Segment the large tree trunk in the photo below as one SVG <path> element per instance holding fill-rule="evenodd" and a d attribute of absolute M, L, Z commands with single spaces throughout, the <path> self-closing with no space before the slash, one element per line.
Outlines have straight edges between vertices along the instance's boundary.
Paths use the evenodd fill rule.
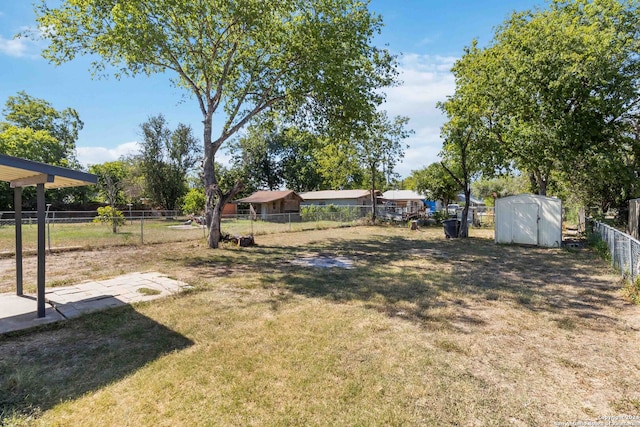
<path fill-rule="evenodd" d="M 205 211 L 206 224 L 209 231 L 208 244 L 209 248 L 217 248 L 220 240 L 220 219 L 222 208 L 222 193 L 219 189 L 215 172 L 215 165 L 214 161 L 215 153 L 212 141 L 212 114 L 206 114 L 204 118 L 203 147 L 204 156 L 203 163 L 203 178 L 206 198 Z"/>
<path fill-rule="evenodd" d="M 204 153 L 203 170 L 206 200 L 205 207 L 205 212 L 206 224 L 209 231 L 208 244 L 209 248 L 218 248 L 221 236 L 221 216 L 224 205 L 244 188 L 243 182 L 238 181 L 229 192 L 225 193 L 220 189 L 215 172 L 215 152 L 214 147 L 219 146 L 218 141 L 214 144 L 212 140 L 212 119 L 211 115 L 206 115 L 204 121 Z"/>
<path fill-rule="evenodd" d="M 459 233 L 458 237 L 463 238 L 468 238 L 468 214 L 471 201 L 470 199 L 471 195 L 471 191 L 469 186 L 467 185 L 464 190 L 465 200 L 465 205 L 462 211 L 462 215 L 460 225 Z"/>
<path fill-rule="evenodd" d="M 218 248 L 221 236 L 221 217 L 222 209 L 224 205 L 220 202 L 221 198 L 218 198 L 211 210 L 211 221 L 209 226 L 208 245 L 211 248 Z"/>
<path fill-rule="evenodd" d="M 208 209 L 211 216 L 209 220 L 209 214 L 206 215 L 209 231 L 208 244 L 210 248 L 218 248 L 221 236 L 221 218 L 223 209 L 226 203 L 229 201 L 244 188 L 244 184 L 238 180 L 228 193 L 222 193 L 217 184 L 212 192 L 214 195 L 214 200 L 210 209 Z M 207 208 L 209 205 L 209 193 L 207 190 Z"/>
<path fill-rule="evenodd" d="M 546 196 L 547 192 L 547 176 L 542 173 L 543 172 L 537 171 L 536 172 L 536 178 L 538 186 L 538 194 L 541 195 Z"/>

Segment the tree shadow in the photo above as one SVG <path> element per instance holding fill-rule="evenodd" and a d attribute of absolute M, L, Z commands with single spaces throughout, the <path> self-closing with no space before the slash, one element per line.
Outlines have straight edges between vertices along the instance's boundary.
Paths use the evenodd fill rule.
<path fill-rule="evenodd" d="M 477 311 L 493 301 L 508 301 L 530 312 L 544 312 L 557 316 L 574 316 L 584 319 L 598 319 L 585 326 L 594 329 L 606 328 L 616 321 L 603 311 L 618 300 L 613 292 L 618 286 L 607 280 L 601 280 L 602 264 L 592 253 L 494 244 L 492 240 L 479 238 L 440 240 L 411 240 L 398 236 L 375 240 L 335 240 L 304 248 L 305 252 L 323 256 L 331 254 L 352 259 L 357 267 L 350 270 L 336 269 L 303 268 L 285 264 L 280 267 L 282 271 L 281 284 L 296 294 L 339 302 L 360 301 L 369 307 L 391 316 L 399 316 L 425 324 L 439 323 L 460 330 L 467 330 L 469 326 L 483 326 L 486 322 Z M 292 253 L 292 248 L 272 248 L 277 252 Z"/>
<path fill-rule="evenodd" d="M 46 410 L 63 401 L 75 399 L 90 391 L 96 390 L 127 376 L 149 363 L 171 352 L 181 350 L 194 344 L 190 339 L 141 314 L 129 305 L 105 311 L 89 314 L 68 322 L 44 326 L 39 332 L 15 333 L 0 337 L 0 425 L 4 425 L 4 421 L 14 416 L 32 415 Z"/>
<path fill-rule="evenodd" d="M 480 327 L 486 324 L 481 311 L 492 303 L 507 302 L 529 312 L 546 313 L 556 317 L 569 316 L 599 322 L 586 322 L 585 327 L 596 329 L 610 327 L 616 320 L 605 314 L 605 307 L 620 302 L 614 292 L 618 284 L 602 278 L 604 264 L 591 252 L 495 244 L 493 240 L 484 238 L 450 239 L 439 238 L 427 239 L 385 235 L 356 239 L 333 238 L 300 246 L 261 245 L 250 249 L 221 251 L 213 255 L 191 256 L 184 260 L 185 266 L 199 268 L 204 275 L 256 273 L 263 288 L 283 288 L 295 294 L 338 302 L 358 301 L 389 316 L 403 317 L 419 323 L 449 327 L 465 331 L 474 326 Z M 339 257 L 353 261 L 353 269 L 303 267 L 296 261 L 302 258 Z"/>

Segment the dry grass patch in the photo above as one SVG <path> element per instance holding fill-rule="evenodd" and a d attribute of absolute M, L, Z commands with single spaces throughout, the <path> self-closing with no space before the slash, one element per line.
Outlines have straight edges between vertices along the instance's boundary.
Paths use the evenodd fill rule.
<path fill-rule="evenodd" d="M 58 255 L 81 271 L 57 270 L 66 279 L 106 274 L 92 269 L 92 261 L 109 257 L 120 270 L 155 269 L 195 285 L 195 290 L 180 296 L 85 317 L 39 331 L 0 338 L 0 406 L 7 421 L 47 425 L 113 425 L 125 420 L 132 425 L 542 425 L 621 414 L 639 415 L 640 360 L 638 331 L 628 321 L 639 309 L 623 300 L 617 277 L 592 253 L 495 245 L 492 240 L 475 236 L 467 240 L 445 240 L 441 227 L 414 232 L 394 227 L 360 227 L 354 228 L 273 235 L 251 248 L 228 247 L 213 252 L 193 243 L 137 247 L 110 253 L 104 251 Z M 295 259 L 325 256 L 339 257 L 352 261 L 352 269 L 300 267 Z"/>

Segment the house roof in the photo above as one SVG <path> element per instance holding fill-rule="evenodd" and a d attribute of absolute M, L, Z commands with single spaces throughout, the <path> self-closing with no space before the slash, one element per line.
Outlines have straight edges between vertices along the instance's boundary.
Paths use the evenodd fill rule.
<path fill-rule="evenodd" d="M 88 185 L 97 183 L 97 176 L 95 175 L 62 167 L 47 164 L 28 160 L 11 156 L 0 154 L 0 181 L 6 181 L 10 183 L 11 187 L 21 187 L 42 184 L 48 189 Z"/>
<path fill-rule="evenodd" d="M 477 205 L 485 205 L 485 202 L 472 196 L 470 198 L 471 203 Z M 462 202 L 465 202 L 465 197 L 464 193 L 460 193 L 456 196 L 458 196 L 458 200 Z"/>
<path fill-rule="evenodd" d="M 299 194 L 303 200 L 330 200 L 353 199 L 357 199 L 363 197 L 370 197 L 370 190 L 323 190 L 321 191 L 312 191 Z M 376 193 L 381 193 L 376 190 Z"/>
<path fill-rule="evenodd" d="M 291 190 L 283 190 L 281 191 L 258 191 L 247 197 L 242 199 L 236 200 L 235 203 L 267 203 L 279 200 L 285 198 L 290 195 L 293 194 L 295 197 L 300 198 L 298 194 Z"/>
<path fill-rule="evenodd" d="M 426 197 L 414 191 L 410 190 L 390 190 L 382 193 L 382 198 L 388 200 L 422 200 L 426 199 Z"/>

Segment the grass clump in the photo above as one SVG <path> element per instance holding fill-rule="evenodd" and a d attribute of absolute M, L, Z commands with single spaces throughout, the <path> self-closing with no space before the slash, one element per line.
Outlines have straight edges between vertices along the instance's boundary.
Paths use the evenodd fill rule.
<path fill-rule="evenodd" d="M 156 289 L 155 289 L 143 287 L 137 289 L 137 292 L 143 295 L 148 296 L 152 296 L 161 294 L 161 291 Z"/>

